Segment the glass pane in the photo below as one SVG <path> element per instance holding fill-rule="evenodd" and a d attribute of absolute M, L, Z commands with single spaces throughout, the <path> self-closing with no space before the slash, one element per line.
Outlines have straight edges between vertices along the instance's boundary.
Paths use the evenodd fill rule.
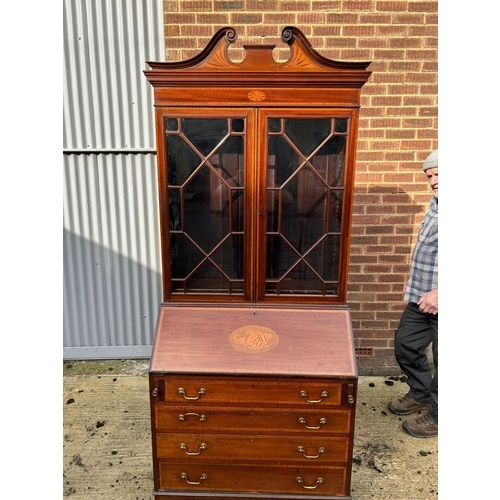
<path fill-rule="evenodd" d="M 338 271 L 340 252 L 340 235 L 328 235 L 312 249 L 305 259 L 312 268 L 326 281 L 338 281 Z"/>
<path fill-rule="evenodd" d="M 244 160 L 244 141 L 245 119 L 227 119 L 167 118 L 166 129 L 169 207 L 172 255 L 171 262 L 172 289 L 174 293 L 235 293 L 240 294 L 244 292 L 243 274 L 244 256 L 244 192 L 245 187 Z"/>
<path fill-rule="evenodd" d="M 220 212 L 211 210 L 211 169 L 205 165 L 191 178 L 184 191 L 184 211 L 185 215 L 184 230 L 189 237 L 205 252 L 209 252 L 229 233 L 229 214 L 228 210 Z"/>
<path fill-rule="evenodd" d="M 345 134 L 347 130 L 347 120 L 339 120 L 318 118 L 320 119 L 269 119 L 268 154 L 266 253 L 266 294 L 336 295 L 338 290 L 338 276 L 339 272 L 345 154 L 347 140 Z"/>
<path fill-rule="evenodd" d="M 205 261 L 201 266 L 197 268 L 193 274 L 186 280 L 186 291 L 194 293 L 205 293 L 209 292 L 226 293 L 229 291 L 229 281 L 222 273 L 222 272 L 209 261 Z"/>
<path fill-rule="evenodd" d="M 181 219 L 181 194 L 180 189 L 168 189 L 169 196 L 169 209 L 170 225 L 170 229 L 176 231 L 180 231 L 182 222 Z"/>
<path fill-rule="evenodd" d="M 211 256 L 211 259 L 220 270 L 231 279 L 235 280 L 239 280 L 243 279 L 243 263 L 241 258 L 243 247 L 243 234 L 233 234 L 222 243 L 214 252 Z"/>
<path fill-rule="evenodd" d="M 282 191 L 282 195 L 291 201 L 286 210 L 281 211 L 280 230 L 284 237 L 300 254 L 304 254 L 312 245 L 322 237 L 325 231 L 326 195 L 327 189 L 309 169 L 305 168 L 298 175 L 292 178 L 290 182 L 286 183 Z"/>
<path fill-rule="evenodd" d="M 300 257 L 291 245 L 279 235 L 268 235 L 266 242 L 266 252 L 267 260 L 266 277 L 270 279 L 281 279 L 298 261 Z"/>
<path fill-rule="evenodd" d="M 342 136 L 335 136 L 328 140 L 320 150 L 311 160 L 311 162 L 317 172 L 325 181 L 329 186 L 334 187 L 342 186 L 344 181 L 343 177 L 344 175 L 345 150 L 346 138 Z"/>
<path fill-rule="evenodd" d="M 168 182 L 169 186 L 181 186 L 198 166 L 200 165 L 201 159 L 190 147 L 180 135 L 167 135 L 167 154 L 168 176 Z"/>
<path fill-rule="evenodd" d="M 295 172 L 299 165 L 300 158 L 298 154 L 286 140 L 281 136 L 270 136 L 268 146 L 269 146 L 268 155 L 268 186 L 272 187 L 276 186 L 280 186 Z"/>
<path fill-rule="evenodd" d="M 343 195 L 343 191 L 334 191 L 332 190 L 330 194 L 329 212 L 328 225 L 328 232 L 333 233 L 337 233 L 341 231 L 342 213 Z"/>
<path fill-rule="evenodd" d="M 228 133 L 228 119 L 190 119 L 184 118 L 182 121 L 182 131 L 186 137 L 205 158 L 217 146 Z"/>
<path fill-rule="evenodd" d="M 296 293 L 297 291 L 308 294 L 321 294 L 323 290 L 323 282 L 318 277 L 304 262 L 300 262 L 289 272 L 285 279 L 280 282 L 280 293 Z"/>
<path fill-rule="evenodd" d="M 285 119 L 285 132 L 292 142 L 302 153 L 305 157 L 309 157 L 313 151 L 317 149 L 324 140 L 331 134 L 332 128 L 332 119 Z"/>
<path fill-rule="evenodd" d="M 171 259 L 172 267 L 171 271 L 173 279 L 185 279 L 202 261 L 205 255 L 183 234 L 175 233 L 170 235 L 171 247 Z"/>
<path fill-rule="evenodd" d="M 176 118 L 167 118 L 166 121 L 166 130 L 169 131 L 177 131 L 178 129 L 178 119 Z"/>
<path fill-rule="evenodd" d="M 342 118 L 336 118 L 335 121 L 335 132 L 338 133 L 343 133 L 347 132 L 348 123 L 348 119 L 346 118 L 340 119 Z"/>
<path fill-rule="evenodd" d="M 231 136 L 222 145 L 209 159 L 210 164 L 214 167 L 221 177 L 232 187 L 236 186 L 241 188 L 244 184 L 243 143 L 243 136 Z"/>
<path fill-rule="evenodd" d="M 232 132 L 237 133 L 245 132 L 244 131 L 244 120 L 242 119 L 232 119 L 231 122 L 231 128 Z"/>
<path fill-rule="evenodd" d="M 282 122 L 282 120 L 280 119 L 269 119 L 268 124 L 269 128 L 269 132 L 275 132 L 273 133 L 280 132 L 281 132 Z"/>

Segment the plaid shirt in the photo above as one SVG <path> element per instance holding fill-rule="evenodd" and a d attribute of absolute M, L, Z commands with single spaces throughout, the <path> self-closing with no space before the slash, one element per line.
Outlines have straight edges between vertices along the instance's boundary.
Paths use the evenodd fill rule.
<path fill-rule="evenodd" d="M 418 235 L 418 240 L 413 251 L 410 269 L 410 277 L 405 292 L 404 301 L 416 303 L 425 293 L 438 288 L 438 214 L 437 210 L 438 204 L 438 200 L 432 196 L 429 209 L 422 221 Z"/>

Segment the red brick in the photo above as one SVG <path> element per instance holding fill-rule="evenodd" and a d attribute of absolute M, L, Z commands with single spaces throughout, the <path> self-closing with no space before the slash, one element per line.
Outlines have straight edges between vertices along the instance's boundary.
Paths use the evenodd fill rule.
<path fill-rule="evenodd" d="M 386 339 L 379 339 L 373 338 L 375 339 L 365 339 L 364 344 L 363 342 L 364 347 L 371 347 L 386 348 L 388 347 Z"/>
<path fill-rule="evenodd" d="M 355 13 L 349 12 L 344 12 L 340 13 L 332 13 L 327 14 L 327 18 L 326 20 L 329 24 L 342 26 L 350 24 L 354 24 L 358 23 L 359 19 L 359 15 Z"/>
<path fill-rule="evenodd" d="M 211 10 L 218 11 L 226 11 L 243 10 L 245 2 L 243 0 L 239 1 L 230 1 L 218 0 L 220 1 L 213 2 L 213 7 L 211 7 Z"/>
<path fill-rule="evenodd" d="M 243 13 L 237 13 L 231 14 L 230 18 L 231 20 L 231 24 L 253 24 L 262 23 L 262 19 L 263 17 L 262 13 L 250 13 L 247 12 Z"/>
<path fill-rule="evenodd" d="M 229 14 L 213 13 L 207 14 L 197 14 L 195 22 L 199 25 L 221 25 L 223 26 L 228 24 L 229 18 Z M 211 36 L 215 34 L 216 30 L 215 28 Z"/>
<path fill-rule="evenodd" d="M 437 58 L 437 50 L 431 49 L 421 49 L 417 50 L 409 49 L 406 52 L 406 59 L 410 60 L 415 59 L 421 61 L 426 59 L 433 60 Z"/>
<path fill-rule="evenodd" d="M 419 37 L 408 38 L 410 37 L 406 37 L 402 38 L 394 38 L 390 39 L 389 47 L 394 48 L 406 48 L 404 49 L 413 48 L 418 48 L 422 47 L 422 39 Z"/>
<path fill-rule="evenodd" d="M 311 10 L 314 11 L 322 11 L 322 10 L 330 12 L 333 11 L 340 11 L 342 8 L 342 0 L 311 0 Z"/>
<path fill-rule="evenodd" d="M 180 3 L 180 10 L 184 12 L 209 11 L 213 11 L 213 2 L 209 0 L 181 0 Z"/>
<path fill-rule="evenodd" d="M 322 12 L 302 12 L 296 14 L 296 26 L 311 26 L 311 32 L 313 36 L 318 36 L 321 34 L 316 31 L 318 27 L 321 28 L 325 28 L 326 36 L 331 36 L 335 34 L 336 37 L 340 31 L 340 27 L 335 27 L 325 26 L 326 22 L 326 13 Z"/>
<path fill-rule="evenodd" d="M 169 13 L 165 13 L 164 18 L 165 24 L 168 24 L 180 26 L 187 24 L 196 24 L 196 15 L 191 13 L 167 12 Z"/>
<path fill-rule="evenodd" d="M 284 12 L 289 11 L 287 12 L 292 12 L 308 11 L 310 6 L 310 2 L 308 1 L 292 1 L 288 2 L 283 0 L 280 4 L 280 10 Z"/>
<path fill-rule="evenodd" d="M 393 17 L 393 24 L 398 25 L 396 24 L 401 24 L 409 26 L 414 25 L 421 25 L 425 24 L 425 14 L 416 13 L 402 13 L 400 14 L 395 14 Z"/>
<path fill-rule="evenodd" d="M 256 11 L 260 12 L 271 11 L 273 12 L 278 10 L 279 2 L 278 0 L 247 0 L 244 2 L 244 10 L 249 11 Z M 216 3 L 218 2 L 213 2 Z"/>
<path fill-rule="evenodd" d="M 383 25 L 387 25 L 391 24 L 391 14 L 377 12 L 369 13 L 363 13 L 359 12 L 359 23 L 364 24 Z M 377 31 L 379 26 L 376 26 Z"/>
<path fill-rule="evenodd" d="M 345 0 L 342 2 L 342 6 L 345 11 L 354 11 L 358 10 L 366 12 L 370 11 L 374 11 L 376 1 L 370 0 Z"/>
<path fill-rule="evenodd" d="M 430 1 L 426 2 L 422 1 L 414 1 L 408 2 L 408 11 L 413 12 L 423 12 L 427 13 L 432 12 L 438 12 L 438 0 L 433 0 L 435 1 Z"/>

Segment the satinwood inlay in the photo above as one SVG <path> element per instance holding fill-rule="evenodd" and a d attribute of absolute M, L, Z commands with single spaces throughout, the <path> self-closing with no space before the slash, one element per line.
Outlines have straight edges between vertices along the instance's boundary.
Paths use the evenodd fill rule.
<path fill-rule="evenodd" d="M 248 325 L 239 328 L 232 332 L 229 338 L 230 344 L 236 349 L 244 352 L 257 353 L 268 351 L 277 346 L 279 342 L 279 336 L 275 331 L 267 327 L 252 325 Z"/>
<path fill-rule="evenodd" d="M 258 102 L 262 101 L 266 98 L 266 94 L 264 92 L 257 90 L 253 90 L 248 93 L 248 97 L 251 101 Z"/>

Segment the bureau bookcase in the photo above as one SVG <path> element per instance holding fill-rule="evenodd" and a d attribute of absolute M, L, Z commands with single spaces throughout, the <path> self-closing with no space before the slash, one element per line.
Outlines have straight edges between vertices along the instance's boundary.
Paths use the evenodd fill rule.
<path fill-rule="evenodd" d="M 282 30 L 282 41 L 288 45 L 291 54 L 286 62 L 276 62 L 271 45 L 243 45 L 245 56 L 242 62 L 231 61 L 228 48 L 238 40 L 233 28 L 222 28 L 196 58 L 181 62 L 150 62 L 145 74 L 153 87 L 156 118 L 163 291 L 149 370 L 155 499 L 235 499 L 351 498 L 350 490 L 357 376 L 350 312 L 346 304 L 347 274 L 360 91 L 370 74 L 367 62 L 337 62 L 318 55 L 298 28 L 288 27 Z"/>

